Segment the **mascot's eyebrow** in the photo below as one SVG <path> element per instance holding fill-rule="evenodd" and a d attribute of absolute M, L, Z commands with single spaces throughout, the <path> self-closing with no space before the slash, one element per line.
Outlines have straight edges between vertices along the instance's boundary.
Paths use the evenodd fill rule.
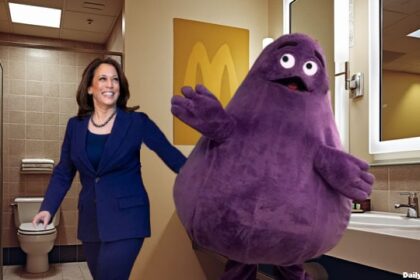
<path fill-rule="evenodd" d="M 294 47 L 298 45 L 298 43 L 293 41 L 287 41 L 283 43 L 278 46 L 277 49 L 279 49 L 283 48 L 287 46 L 292 46 Z"/>
<path fill-rule="evenodd" d="M 319 52 L 315 50 L 314 52 L 316 57 L 319 59 L 322 64 L 322 65 L 325 69 L 325 63 L 322 56 Z"/>

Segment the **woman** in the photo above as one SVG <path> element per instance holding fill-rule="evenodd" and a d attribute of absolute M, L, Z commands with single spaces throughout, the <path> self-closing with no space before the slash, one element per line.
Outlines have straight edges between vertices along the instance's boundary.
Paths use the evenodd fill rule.
<path fill-rule="evenodd" d="M 133 264 L 142 246 L 144 238 L 150 236 L 149 201 L 142 181 L 140 169 L 140 147 L 143 142 L 160 157 L 170 169 L 177 173 L 187 159 L 175 148 L 171 145 L 156 125 L 143 113 L 133 112 L 140 107 L 126 107 L 130 94 L 127 80 L 119 64 L 111 58 L 97 58 L 90 63 L 84 71 L 81 82 L 77 91 L 78 115 L 69 120 L 62 147 L 60 162 L 55 168 L 39 212 L 33 219 L 33 224 L 42 223 L 46 226 L 54 215 L 70 187 L 76 172 L 79 171 L 82 188 L 79 195 L 79 214 L 78 237 L 82 242 L 90 271 L 95 279 L 128 279 Z"/>

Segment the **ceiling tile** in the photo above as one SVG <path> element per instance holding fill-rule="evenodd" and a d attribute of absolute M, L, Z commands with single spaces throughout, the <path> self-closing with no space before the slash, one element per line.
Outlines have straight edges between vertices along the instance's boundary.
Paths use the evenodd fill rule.
<path fill-rule="evenodd" d="M 0 21 L 6 20 L 9 21 L 9 14 L 8 9 L 5 2 L 0 2 Z"/>
<path fill-rule="evenodd" d="M 6 33 L 10 33 L 11 31 L 11 27 L 9 21 L 1 20 L 0 20 L 0 32 Z"/>
<path fill-rule="evenodd" d="M 62 28 L 93 32 L 106 33 L 110 32 L 115 21 L 115 17 L 89 14 L 74 12 L 65 11 L 63 15 L 62 22 Z M 89 25 L 89 20 L 92 20 Z"/>
<path fill-rule="evenodd" d="M 11 25 L 11 29 L 13 33 L 15 33 L 25 35 L 35 36 L 40 37 L 55 38 L 59 38 L 59 29 L 55 28 L 42 27 L 38 26 L 22 24 L 12 23 Z"/>
<path fill-rule="evenodd" d="M 79 41 L 97 43 L 104 44 L 108 38 L 108 34 L 106 33 L 102 33 L 83 31 L 67 29 L 61 29 L 60 32 L 60 39 L 72 40 Z"/>
<path fill-rule="evenodd" d="M 67 0 L 65 4 L 65 9 L 67 10 L 86 13 L 96 14 L 103 15 L 118 16 L 121 12 L 122 8 L 123 0 L 86 0 L 88 1 L 80 0 Z"/>

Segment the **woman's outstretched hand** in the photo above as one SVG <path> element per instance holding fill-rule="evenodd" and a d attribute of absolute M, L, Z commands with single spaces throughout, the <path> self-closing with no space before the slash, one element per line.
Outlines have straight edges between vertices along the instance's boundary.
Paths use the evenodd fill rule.
<path fill-rule="evenodd" d="M 51 218 L 51 214 L 47 211 L 40 211 L 39 213 L 35 215 L 32 221 L 33 226 L 36 227 L 37 227 L 38 224 L 43 224 L 45 229 L 49 223 Z"/>

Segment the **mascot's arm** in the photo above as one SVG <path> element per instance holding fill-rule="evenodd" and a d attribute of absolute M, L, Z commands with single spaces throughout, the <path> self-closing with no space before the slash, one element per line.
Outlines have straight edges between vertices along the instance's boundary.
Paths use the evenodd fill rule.
<path fill-rule="evenodd" d="M 203 85 L 197 85 L 195 89 L 188 87 L 184 87 L 181 89 L 183 96 L 174 96 L 171 101 L 172 105 L 171 109 L 172 113 L 186 124 L 199 131 L 202 135 L 211 139 L 217 142 L 222 142 L 230 136 L 234 130 L 235 122 L 233 118 L 225 112 L 221 104 L 213 94 L 208 91 Z"/>
<path fill-rule="evenodd" d="M 374 180 L 374 176 L 368 172 L 369 165 L 365 162 L 358 159 L 344 152 L 334 148 L 326 146 L 321 146 L 315 157 L 314 166 L 316 170 L 327 182 L 331 187 L 350 199 L 359 200 L 363 200 L 367 198 L 371 191 Z"/>

